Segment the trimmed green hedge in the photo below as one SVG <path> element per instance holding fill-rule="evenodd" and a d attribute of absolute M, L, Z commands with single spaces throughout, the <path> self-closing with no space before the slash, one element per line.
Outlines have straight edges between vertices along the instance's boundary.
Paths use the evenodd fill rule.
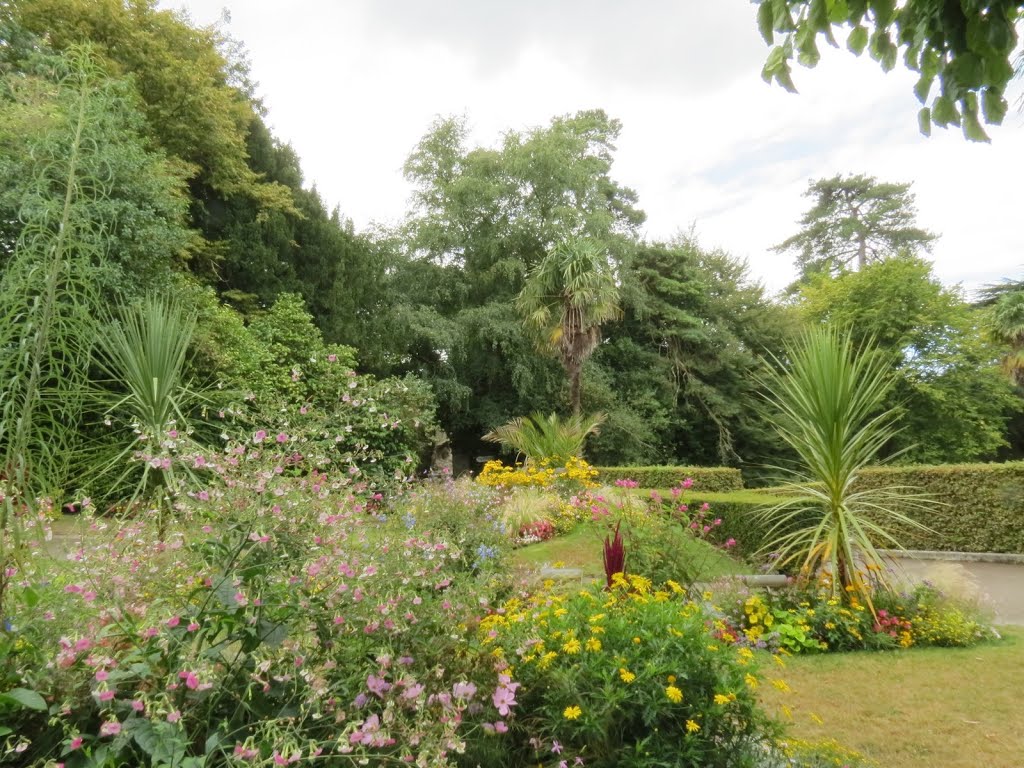
<path fill-rule="evenodd" d="M 609 485 L 618 480 L 629 479 L 637 481 L 641 488 L 659 489 L 677 487 L 688 478 L 692 478 L 694 490 L 706 492 L 719 492 L 739 490 L 743 488 L 742 475 L 738 469 L 725 467 L 649 466 L 645 467 L 597 467 L 599 474 L 598 481 Z"/>
<path fill-rule="evenodd" d="M 1024 461 L 1000 464 L 979 464 L 891 467 L 872 468 L 863 472 L 854 485 L 854 490 L 899 486 L 913 488 L 932 497 L 936 501 L 923 510 L 908 506 L 900 511 L 929 527 L 932 531 L 895 527 L 890 532 L 908 549 L 940 551 L 983 552 L 1024 554 Z M 778 503 L 786 493 L 785 487 L 745 490 L 743 499 L 715 501 L 713 497 L 707 499 L 716 515 L 724 520 L 719 535 L 736 538 L 741 553 L 748 556 L 760 548 L 767 532 L 766 526 L 757 522 L 753 513 L 760 506 Z M 699 493 L 686 498 L 687 503 L 700 502 Z M 757 503 L 756 496 L 764 496 L 764 502 Z"/>
<path fill-rule="evenodd" d="M 909 549 L 973 552 L 1024 553 L 1024 461 L 999 464 L 973 464 L 874 468 L 863 473 L 854 486 L 854 490 L 892 486 L 914 486 L 938 501 L 925 513 L 908 509 L 903 512 L 936 531 L 932 533 L 915 530 L 896 530 L 892 533 Z"/>

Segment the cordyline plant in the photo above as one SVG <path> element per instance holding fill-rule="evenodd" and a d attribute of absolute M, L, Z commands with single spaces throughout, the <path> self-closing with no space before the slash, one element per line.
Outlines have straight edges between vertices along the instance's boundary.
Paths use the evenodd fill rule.
<path fill-rule="evenodd" d="M 625 574 L 625 547 L 620 532 L 621 521 L 616 524 L 613 537 L 606 536 L 604 542 L 603 560 L 606 579 L 607 589 L 611 590 L 615 574 Z"/>
<path fill-rule="evenodd" d="M 796 346 L 789 348 L 787 365 L 776 359 L 777 370 L 765 378 L 766 399 L 778 412 L 776 428 L 781 438 L 798 454 L 800 466 L 787 472 L 786 492 L 791 498 L 760 512 L 769 531 L 762 552 L 777 552 L 776 566 L 797 565 L 801 581 L 828 575 L 834 593 L 858 595 L 870 608 L 872 586 L 890 587 L 876 543 L 901 548 L 890 527 L 928 529 L 898 509 L 926 509 L 926 496 L 902 486 L 857 490 L 855 484 L 862 470 L 875 463 L 879 452 L 900 430 L 897 411 L 884 405 L 893 384 L 886 359 L 868 347 L 856 349 L 849 334 L 824 327 L 807 332 Z"/>

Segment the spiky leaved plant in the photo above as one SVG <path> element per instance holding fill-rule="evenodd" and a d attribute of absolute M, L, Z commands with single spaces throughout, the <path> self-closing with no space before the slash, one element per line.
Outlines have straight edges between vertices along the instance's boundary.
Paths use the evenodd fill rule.
<path fill-rule="evenodd" d="M 518 417 L 484 435 L 483 440 L 500 444 L 505 448 L 525 457 L 527 463 L 548 458 L 555 458 L 562 461 L 581 455 L 586 438 L 592 434 L 597 434 L 600 426 L 605 420 L 606 416 L 600 413 L 587 416 L 573 415 L 564 419 L 553 413 L 546 415 L 536 412 L 527 417 Z"/>
<path fill-rule="evenodd" d="M 888 586 L 884 566 L 876 546 L 886 544 L 899 548 L 899 543 L 890 531 L 893 526 L 927 529 L 898 509 L 925 506 L 926 498 L 909 488 L 897 486 L 856 490 L 855 483 L 862 470 L 878 461 L 879 451 L 899 432 L 898 411 L 885 405 L 893 383 L 887 360 L 867 347 L 856 349 L 849 334 L 823 327 L 807 331 L 796 345 L 789 348 L 785 363 L 775 359 L 776 369 L 765 378 L 766 397 L 777 413 L 776 429 L 781 438 L 798 454 L 798 467 L 787 470 L 786 494 L 792 497 L 761 512 L 769 531 L 762 551 L 778 553 L 777 566 L 797 565 L 801 579 L 808 580 L 827 572 L 836 594 L 854 592 L 869 604 L 873 584 Z"/>

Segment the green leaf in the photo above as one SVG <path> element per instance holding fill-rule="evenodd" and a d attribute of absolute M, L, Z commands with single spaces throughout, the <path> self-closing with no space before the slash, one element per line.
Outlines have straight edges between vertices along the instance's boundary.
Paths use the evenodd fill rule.
<path fill-rule="evenodd" d="M 895 8 L 895 0 L 870 0 L 870 5 L 873 11 L 876 24 L 880 27 L 886 27 L 893 19 Z"/>
<path fill-rule="evenodd" d="M 6 726 L 0 726 L 0 737 L 10 735 L 14 731 L 12 729 Z"/>
<path fill-rule="evenodd" d="M 865 27 L 859 25 L 852 30 L 847 41 L 847 48 L 852 52 L 858 56 L 862 54 L 868 42 L 868 32 Z"/>
<path fill-rule="evenodd" d="M 0 694 L 0 703 L 9 703 L 21 708 L 44 712 L 47 708 L 47 704 L 41 695 L 37 692 L 33 690 L 22 688 L 16 688 Z"/>
<path fill-rule="evenodd" d="M 951 123 L 957 123 L 959 115 L 955 105 L 949 97 L 943 95 L 935 99 L 932 106 L 932 119 L 934 123 L 941 126 L 945 126 Z"/>
<path fill-rule="evenodd" d="M 827 0 L 829 21 L 833 24 L 841 24 L 849 19 L 850 12 L 846 0 Z"/>
<path fill-rule="evenodd" d="M 796 29 L 789 7 L 788 0 L 772 0 L 773 14 L 773 25 L 776 30 L 781 31 L 792 31 Z"/>
<path fill-rule="evenodd" d="M 809 25 L 803 25 L 798 31 L 796 35 L 796 43 L 798 52 L 798 59 L 801 64 L 807 67 L 814 67 L 820 59 L 820 55 L 816 41 L 817 33 L 815 29 Z"/>
<path fill-rule="evenodd" d="M 918 99 L 922 104 L 926 103 L 929 94 L 934 80 L 934 74 L 925 74 L 923 73 L 914 87 L 914 92 Z"/>
<path fill-rule="evenodd" d="M 984 130 L 978 118 L 977 107 L 965 99 L 962 104 L 963 128 L 964 135 L 968 140 L 988 143 L 990 139 Z"/>
<path fill-rule="evenodd" d="M 771 0 L 761 0 L 757 15 L 757 19 L 758 27 L 762 37 L 768 45 L 772 45 L 774 41 L 773 20 L 773 12 Z"/>
<path fill-rule="evenodd" d="M 27 607 L 32 608 L 36 606 L 39 602 L 40 598 L 37 592 L 28 586 L 22 592 L 22 599 Z"/>
<path fill-rule="evenodd" d="M 918 114 L 918 120 L 920 132 L 926 136 L 931 136 L 931 125 L 932 121 L 931 116 L 931 110 L 927 107 L 923 107 Z"/>
<path fill-rule="evenodd" d="M 967 51 L 956 56 L 947 67 L 947 73 L 952 74 L 958 83 L 968 88 L 974 89 L 981 87 L 984 81 L 984 66 L 980 57 L 973 52 Z"/>
<path fill-rule="evenodd" d="M 1000 89 L 989 87 L 983 92 L 982 99 L 982 109 L 985 120 L 987 123 L 996 125 L 1001 124 L 1006 114 L 1008 107 L 1007 102 Z"/>

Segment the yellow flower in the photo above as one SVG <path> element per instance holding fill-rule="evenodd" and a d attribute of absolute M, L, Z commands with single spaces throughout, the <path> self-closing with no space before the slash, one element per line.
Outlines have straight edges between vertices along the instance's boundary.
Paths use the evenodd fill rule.
<path fill-rule="evenodd" d="M 679 703 L 682 701 L 683 697 L 682 691 L 674 685 L 670 685 L 665 688 L 666 697 L 673 703 Z"/>
<path fill-rule="evenodd" d="M 574 654 L 578 653 L 581 649 L 581 644 L 579 640 L 575 638 L 572 638 L 562 646 L 563 651 L 569 654 Z"/>
<path fill-rule="evenodd" d="M 673 685 L 676 681 L 676 677 L 674 675 L 671 675 L 667 676 L 667 682 Z"/>
<path fill-rule="evenodd" d="M 634 637 L 632 642 L 637 645 L 638 645 L 642 642 L 640 637 L 636 636 L 637 637 Z"/>
<path fill-rule="evenodd" d="M 723 705 L 727 704 L 731 702 L 730 696 L 721 694 L 716 694 L 714 697 L 714 703 L 718 705 Z"/>
<path fill-rule="evenodd" d="M 753 689 L 756 689 L 758 685 L 758 681 L 756 677 L 749 673 L 745 674 L 745 681 L 748 686 Z"/>
<path fill-rule="evenodd" d="M 700 729 L 700 725 L 692 720 L 686 720 L 686 728 L 687 732 L 692 733 L 697 733 Z"/>
<path fill-rule="evenodd" d="M 791 691 L 790 687 L 788 685 L 784 680 L 780 679 L 773 679 L 772 684 L 775 688 L 782 692 L 787 693 Z"/>
<path fill-rule="evenodd" d="M 565 562 L 563 561 L 556 561 L 553 565 L 552 567 L 558 569 L 564 568 L 565 566 Z"/>
<path fill-rule="evenodd" d="M 539 661 L 538 665 L 543 669 L 550 665 L 553 660 L 557 657 L 557 652 L 551 651 L 544 654 Z"/>
<path fill-rule="evenodd" d="M 631 683 L 636 679 L 636 675 L 625 668 L 620 668 L 619 675 L 622 681 L 627 684 Z"/>
<path fill-rule="evenodd" d="M 580 717 L 582 713 L 581 707 L 573 705 L 568 707 L 564 710 L 563 715 L 566 719 L 570 720 L 574 720 Z"/>
<path fill-rule="evenodd" d="M 585 647 L 586 650 L 590 652 L 597 652 L 601 650 L 602 644 L 600 640 L 596 638 L 592 637 L 587 640 Z"/>

